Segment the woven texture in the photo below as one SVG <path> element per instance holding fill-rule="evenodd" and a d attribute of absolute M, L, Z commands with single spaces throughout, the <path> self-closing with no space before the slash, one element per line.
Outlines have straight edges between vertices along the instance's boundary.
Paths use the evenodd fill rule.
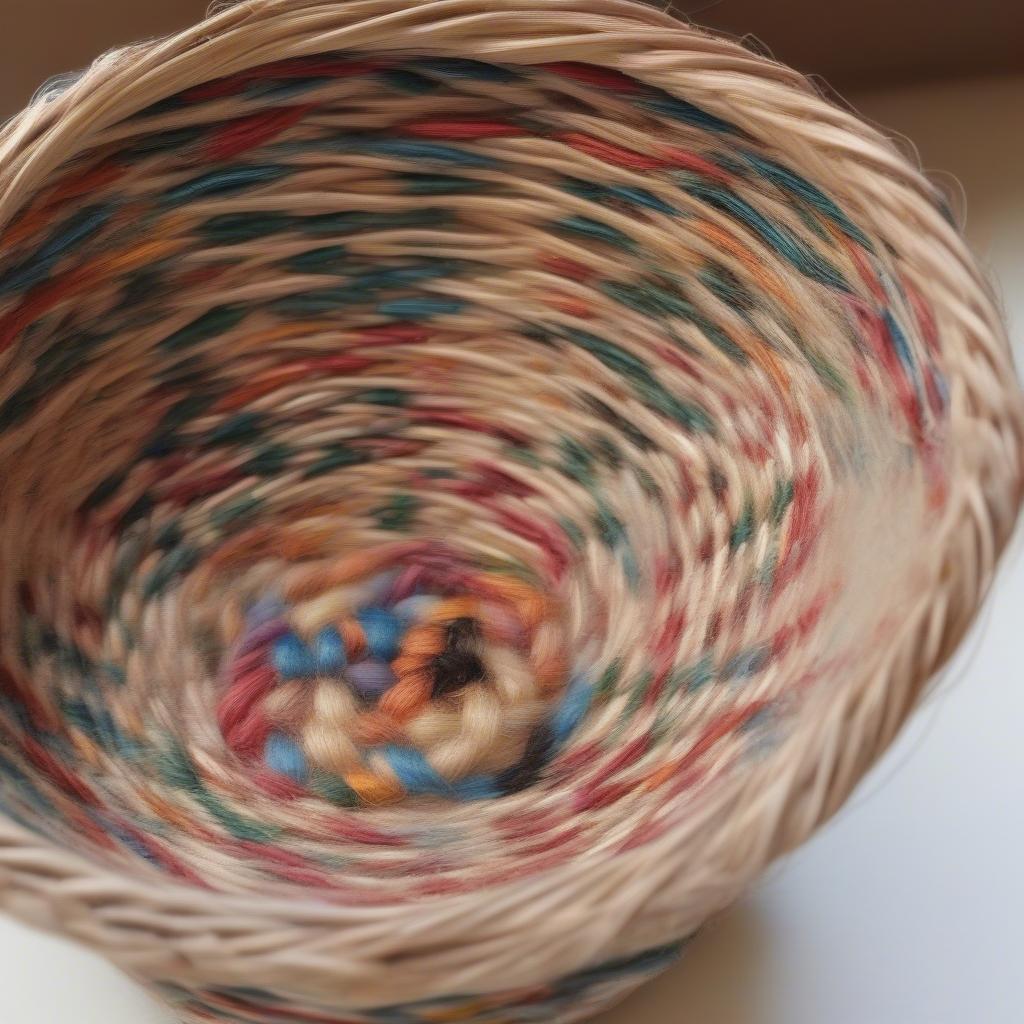
<path fill-rule="evenodd" d="M 611 0 L 254 2 L 227 9 L 192 31 L 104 58 L 78 81 L 47 92 L 0 133 L 0 894 L 11 911 L 90 943 L 171 1002 L 184 1020 L 270 1022 L 571 1021 L 588 1017 L 673 960 L 686 936 L 834 811 L 889 741 L 974 617 L 1021 504 L 1022 405 L 998 312 L 939 194 L 880 134 L 817 96 L 797 74 L 645 7 Z"/>

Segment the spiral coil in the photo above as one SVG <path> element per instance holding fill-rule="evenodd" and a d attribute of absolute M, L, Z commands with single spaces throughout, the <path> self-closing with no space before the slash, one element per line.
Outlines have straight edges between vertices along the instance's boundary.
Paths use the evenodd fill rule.
<path fill-rule="evenodd" d="M 116 54 L 37 102 L 0 132 L 0 467 L 4 481 L 0 561 L 0 898 L 13 911 L 89 942 L 163 995 L 187 1021 L 573 1021 L 592 1014 L 668 963 L 698 924 L 833 811 L 888 742 L 973 618 L 1021 504 L 1022 405 L 998 312 L 938 193 L 877 132 L 817 96 L 795 73 L 647 8 L 617 0 L 350 2 L 264 0 L 228 8 L 188 33 Z"/>

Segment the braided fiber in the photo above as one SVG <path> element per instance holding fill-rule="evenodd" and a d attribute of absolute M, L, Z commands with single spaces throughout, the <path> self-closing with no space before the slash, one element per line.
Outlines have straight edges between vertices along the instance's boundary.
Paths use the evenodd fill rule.
<path fill-rule="evenodd" d="M 818 96 L 796 73 L 646 7 L 618 0 L 248 1 L 180 35 L 108 56 L 0 130 L 0 899 L 13 912 L 89 943 L 161 994 L 186 1021 L 307 1022 L 573 1021 L 592 1015 L 671 961 L 700 923 L 834 812 L 889 741 L 974 617 L 1021 504 L 1023 414 L 1003 327 L 988 290 L 937 192 L 880 134 Z"/>

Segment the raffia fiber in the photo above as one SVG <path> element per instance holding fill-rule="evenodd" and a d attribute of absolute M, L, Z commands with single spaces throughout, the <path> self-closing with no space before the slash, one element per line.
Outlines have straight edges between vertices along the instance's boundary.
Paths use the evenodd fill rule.
<path fill-rule="evenodd" d="M 0 131 L 0 735 L 0 899 L 11 912 L 91 945 L 169 999 L 186 1021 L 581 1020 L 669 962 L 683 939 L 832 814 L 892 738 L 973 620 L 1021 506 L 1023 407 L 997 305 L 936 190 L 881 134 L 822 98 L 796 73 L 644 6 L 616 0 L 440 0 L 436 2 L 260 0 L 229 7 L 188 32 L 106 56 L 78 80 L 42 97 Z"/>

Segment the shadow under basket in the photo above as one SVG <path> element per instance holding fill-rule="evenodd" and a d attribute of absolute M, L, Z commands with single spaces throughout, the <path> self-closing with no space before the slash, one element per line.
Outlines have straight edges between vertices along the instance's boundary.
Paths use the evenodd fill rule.
<path fill-rule="evenodd" d="M 218 12 L 193 30 L 105 57 L 78 79 L 47 90 L 0 132 L 0 899 L 9 912 L 87 943 L 151 988 L 185 1021 L 321 1024 L 574 1021 L 594 1015 L 674 959 L 687 935 L 835 811 L 891 739 L 974 618 L 1021 500 L 1022 405 L 999 312 L 940 195 L 884 136 L 820 97 L 798 74 L 647 7 L 617 0 L 448 0 L 444 2 L 253 0 Z"/>

